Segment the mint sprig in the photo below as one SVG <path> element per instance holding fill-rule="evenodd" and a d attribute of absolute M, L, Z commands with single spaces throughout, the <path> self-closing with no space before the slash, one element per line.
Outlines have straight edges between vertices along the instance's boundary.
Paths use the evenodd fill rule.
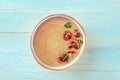
<path fill-rule="evenodd" d="M 79 44 L 83 44 L 83 40 L 82 39 L 78 39 L 77 41 Z"/>
<path fill-rule="evenodd" d="M 64 54 L 63 58 L 66 60 L 70 59 L 69 58 L 69 55 L 68 54 Z"/>
<path fill-rule="evenodd" d="M 70 22 L 68 22 L 63 26 L 66 28 L 71 28 L 72 26 Z"/>

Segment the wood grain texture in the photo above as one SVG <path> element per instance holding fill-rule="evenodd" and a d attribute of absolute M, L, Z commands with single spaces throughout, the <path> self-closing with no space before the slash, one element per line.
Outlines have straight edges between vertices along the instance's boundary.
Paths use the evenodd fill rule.
<path fill-rule="evenodd" d="M 119 7 L 119 3 L 120 5 L 119 0 L 103 0 L 105 1 L 101 0 L 100 1 L 94 0 L 89 0 L 85 1 L 79 0 L 76 1 L 72 0 L 67 1 L 61 0 L 51 0 L 47 1 L 43 0 L 45 1 L 41 0 L 34 0 L 26 1 L 22 0 L 18 1 L 14 0 L 10 1 L 12 0 L 1 0 L 0 5 L 1 6 L 0 9 L 4 11 L 24 11 L 22 12 L 26 11 L 24 12 L 29 11 L 44 11 L 48 12 L 51 11 L 53 12 L 54 10 L 59 11 L 66 11 L 64 10 L 71 11 L 107 11 L 105 10 L 110 11 L 118 11 L 120 6 Z"/>
<path fill-rule="evenodd" d="M 120 1 L 118 0 L 104 0 L 99 1 L 93 0 L 86 0 L 88 1 L 78 0 L 79 1 L 71 0 L 67 1 L 61 0 L 60 1 L 56 0 L 42 1 L 44 0 L 32 0 L 28 1 L 24 0 L 16 1 L 18 0 L 0 0 L 0 54 L 0 80 L 42 80 L 40 79 L 49 80 L 67 80 L 65 79 L 74 80 L 120 80 L 120 34 Z M 33 57 L 30 48 L 30 37 L 33 30 L 37 23 L 41 20 L 48 15 L 53 14 L 54 14 L 57 13 L 67 14 L 73 17 L 81 23 L 84 28 L 86 32 L 87 38 L 87 42 L 86 47 L 83 53 L 79 59 L 73 66 L 66 70 L 62 71 L 52 71 L 45 69 L 39 65 L 37 63 Z"/>

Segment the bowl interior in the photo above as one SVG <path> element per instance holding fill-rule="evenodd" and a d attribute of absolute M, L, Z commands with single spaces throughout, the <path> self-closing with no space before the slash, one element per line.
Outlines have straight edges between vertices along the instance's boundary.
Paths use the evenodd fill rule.
<path fill-rule="evenodd" d="M 86 41 L 85 32 L 83 28 L 80 23 L 79 23 L 73 18 L 67 15 L 61 14 L 54 14 L 49 16 L 48 16 L 38 23 L 33 32 L 31 38 L 31 43 L 30 41 L 31 47 L 31 49 L 34 57 L 39 64 L 48 69 L 55 70 L 61 70 L 65 69 L 69 67 L 76 62 L 82 53 L 84 49 Z M 71 21 L 76 24 L 81 33 L 83 37 L 83 44 L 79 53 L 75 59 L 73 60 L 68 64 L 66 64 L 62 66 L 51 66 L 46 64 L 41 60 L 40 60 L 36 54 L 36 53 L 35 49 L 33 45 L 34 45 L 34 38 L 35 34 L 42 23 L 49 19 L 53 18 L 57 18 L 55 17 L 62 17 L 67 19 Z"/>

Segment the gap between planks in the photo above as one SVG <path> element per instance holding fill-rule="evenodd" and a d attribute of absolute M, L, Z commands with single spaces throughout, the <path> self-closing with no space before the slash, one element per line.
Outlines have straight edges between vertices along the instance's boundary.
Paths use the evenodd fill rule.
<path fill-rule="evenodd" d="M 114 11 L 115 13 L 115 10 L 105 9 L 98 9 L 100 10 L 94 9 L 84 9 L 76 10 L 78 9 L 74 10 L 60 10 L 62 9 L 54 10 L 56 9 L 50 10 L 20 10 L 12 9 L 14 10 L 6 9 L 0 9 L 0 12 L 19 12 L 23 13 L 26 12 L 24 13 L 29 12 L 33 12 L 46 13 L 54 13 L 58 12 L 56 13 L 61 12 L 59 13 L 63 12 L 61 13 L 72 12 L 113 12 Z M 118 11 L 117 10 L 117 12 L 118 12 Z"/>
<path fill-rule="evenodd" d="M 31 34 L 33 32 L 0 32 L 0 34 Z"/>

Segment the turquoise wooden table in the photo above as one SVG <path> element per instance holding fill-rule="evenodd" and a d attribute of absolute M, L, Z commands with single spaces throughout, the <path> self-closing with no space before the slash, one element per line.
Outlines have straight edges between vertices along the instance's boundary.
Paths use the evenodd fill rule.
<path fill-rule="evenodd" d="M 120 80 L 120 0 L 42 0 L 28 0 L 30 1 L 24 0 L 0 0 L 0 80 Z M 86 47 L 83 53 L 79 59 L 73 66 L 66 70 L 62 71 L 51 71 L 44 68 L 37 64 L 37 63 L 33 57 L 30 48 L 30 37 L 33 30 L 37 23 L 41 20 L 48 15 L 53 14 L 55 13 L 60 13 L 67 14 L 73 17 L 81 23 L 84 28 L 86 32 L 87 38 L 87 42 Z"/>

